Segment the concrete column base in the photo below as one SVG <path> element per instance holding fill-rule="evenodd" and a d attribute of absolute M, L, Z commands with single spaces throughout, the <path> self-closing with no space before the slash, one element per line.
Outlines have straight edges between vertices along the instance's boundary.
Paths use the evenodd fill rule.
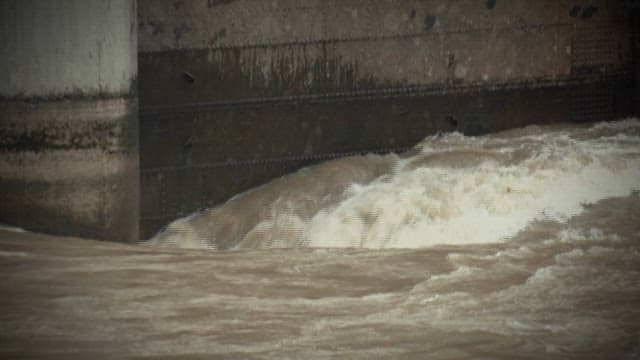
<path fill-rule="evenodd" d="M 137 99 L 118 99 L 35 101 L 0 101 L 0 196 L 0 223 L 15 225 L 34 231 L 62 235 L 70 235 L 123 242 L 136 242 L 139 238 L 139 167 Z"/>

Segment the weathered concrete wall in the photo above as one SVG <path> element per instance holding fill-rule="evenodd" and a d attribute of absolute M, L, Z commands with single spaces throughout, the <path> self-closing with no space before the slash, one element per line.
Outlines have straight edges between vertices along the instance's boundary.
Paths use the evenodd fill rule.
<path fill-rule="evenodd" d="M 67 0 L 54 2 L 42 1 L 0 1 L 0 41 L 3 45 L 0 60 L 0 190 L 0 223 L 7 223 L 38 231 L 128 242 L 139 239 L 139 168 L 137 100 L 137 44 L 136 3 L 132 0 Z"/>
<path fill-rule="evenodd" d="M 10 1 L 4 0 L 0 17 L 0 30 L 3 54 L 0 60 L 0 96 L 5 97 L 42 97 L 94 94 L 117 94 L 128 95 L 132 90 L 137 73 L 137 60 L 135 56 L 137 44 L 135 14 L 134 2 L 129 0 L 95 1 L 44 1 L 32 0 Z"/>
<path fill-rule="evenodd" d="M 143 105 L 190 102 L 367 89 L 457 83 L 495 84 L 530 79 L 556 79 L 569 77 L 576 66 L 574 50 L 581 51 L 579 42 L 590 42 L 595 34 L 608 40 L 594 60 L 607 65 L 607 73 L 626 67 L 630 53 L 629 35 L 623 7 L 615 2 L 604 0 L 594 2 L 539 0 L 482 1 L 478 0 L 443 1 L 410 0 L 392 1 L 287 1 L 261 2 L 237 0 L 228 2 L 189 1 L 140 2 L 140 42 L 142 73 L 144 86 L 156 91 L 141 93 Z M 183 83 L 183 70 L 196 77 L 187 92 L 180 88 L 167 90 L 166 84 Z"/>
<path fill-rule="evenodd" d="M 475 134 L 539 122 L 606 120 L 630 113 L 632 106 L 630 72 L 633 52 L 629 17 L 622 1 L 588 0 L 291 0 L 257 1 L 248 0 L 146 1 L 139 3 L 140 99 L 142 107 L 142 216 L 143 238 L 152 234 L 162 223 L 200 207 L 218 203 L 240 191 L 312 162 L 354 152 L 402 150 L 432 132 L 454 130 Z"/>

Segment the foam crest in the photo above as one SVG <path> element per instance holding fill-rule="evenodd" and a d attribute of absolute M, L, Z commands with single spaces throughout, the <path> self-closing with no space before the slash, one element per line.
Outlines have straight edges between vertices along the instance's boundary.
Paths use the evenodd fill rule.
<path fill-rule="evenodd" d="M 640 188 L 640 121 L 625 120 L 620 122 L 596 124 L 590 127 L 551 128 L 538 126 L 481 137 L 467 137 L 458 133 L 427 138 L 410 153 L 402 155 L 356 157 L 339 160 L 301 171 L 233 199 L 215 210 L 192 216 L 189 229 L 199 241 L 170 239 L 185 244 L 207 243 L 216 248 L 315 247 L 408 248 L 417 248 L 443 244 L 468 244 L 506 241 L 535 220 L 550 220 L 563 221 L 583 211 L 582 205 L 611 197 L 624 196 Z M 166 244 L 159 234 L 151 243 Z M 328 181 L 319 187 L 318 182 Z"/>

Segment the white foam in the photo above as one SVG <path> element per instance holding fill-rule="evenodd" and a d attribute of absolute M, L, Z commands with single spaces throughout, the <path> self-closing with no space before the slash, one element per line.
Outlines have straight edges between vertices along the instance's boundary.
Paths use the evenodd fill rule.
<path fill-rule="evenodd" d="M 234 214 L 234 221 L 257 220 L 246 227 L 246 232 L 233 235 L 239 239 L 236 245 L 240 247 L 301 247 L 418 248 L 441 244 L 465 244 L 498 242 L 507 240 L 535 220 L 548 219 L 562 221 L 581 212 L 584 204 L 615 196 L 624 196 L 640 188 L 640 121 L 625 120 L 621 122 L 598 124 L 589 128 L 549 129 L 534 127 L 483 137 L 467 137 L 457 133 L 425 139 L 417 148 L 417 154 L 403 158 L 388 158 L 390 171 L 369 181 L 356 181 L 350 184 L 348 178 L 335 178 L 348 185 L 327 184 L 326 189 L 340 189 L 341 193 L 313 194 L 319 198 L 297 204 L 293 199 L 300 199 L 306 188 L 318 188 L 312 181 L 323 181 L 310 177 L 305 182 L 295 180 L 307 174 L 306 170 L 290 176 L 292 186 L 268 184 L 250 193 L 243 198 L 270 199 L 249 207 L 246 213 Z M 215 224 L 234 203 L 244 199 L 240 196 L 223 205 L 208 221 Z M 271 197 L 259 195 L 277 187 L 283 192 Z M 218 235 L 208 237 L 210 242 L 225 242 Z M 362 165 L 371 158 L 353 159 Z M 308 204 L 322 204 L 315 208 Z M 260 213 L 257 209 L 271 209 Z"/>
<path fill-rule="evenodd" d="M 458 168 L 444 167 L 421 167 L 396 173 L 391 181 L 375 182 L 366 186 L 354 186 L 349 189 L 351 196 L 333 208 L 322 211 L 312 218 L 307 229 L 310 246 L 321 247 L 413 248 L 439 244 L 487 243 L 508 239 L 532 221 L 542 219 L 564 220 L 582 211 L 582 204 L 594 202 L 604 198 L 627 195 L 634 189 L 640 188 L 640 150 L 637 136 L 631 149 L 617 147 L 615 142 L 573 140 L 564 134 L 551 134 L 537 138 L 532 146 L 531 156 L 518 163 L 506 166 L 489 158 L 475 165 Z M 465 138 L 457 134 L 451 137 L 457 145 L 469 148 L 482 144 L 484 139 Z M 519 149 L 504 146 L 498 152 L 514 152 Z M 422 155 L 437 153 L 433 148 L 427 148 Z M 362 220 L 373 217 L 372 224 Z M 631 125 L 626 121 L 624 129 Z"/>

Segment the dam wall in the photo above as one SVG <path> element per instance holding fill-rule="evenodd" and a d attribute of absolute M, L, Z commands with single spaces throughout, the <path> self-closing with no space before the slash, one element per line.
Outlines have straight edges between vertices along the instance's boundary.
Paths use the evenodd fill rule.
<path fill-rule="evenodd" d="M 169 221 L 201 208 L 214 206 L 243 191 L 310 164 L 355 153 L 404 151 L 426 136 L 448 130 L 474 135 L 533 124 L 604 121 L 634 114 L 634 84 L 638 74 L 633 55 L 638 50 L 633 31 L 638 28 L 629 9 L 633 2 L 598 0 L 455 0 L 213 0 L 191 1 L 169 0 L 138 0 L 141 201 L 140 224 L 141 238 L 148 238 Z"/>
<path fill-rule="evenodd" d="M 136 2 L 131 0 L 65 0 L 61 1 L 3 0 L 0 5 L 0 122 L 0 222 L 39 232 L 129 242 L 136 242 L 139 237 L 139 171 L 137 89 L 137 45 Z"/>

